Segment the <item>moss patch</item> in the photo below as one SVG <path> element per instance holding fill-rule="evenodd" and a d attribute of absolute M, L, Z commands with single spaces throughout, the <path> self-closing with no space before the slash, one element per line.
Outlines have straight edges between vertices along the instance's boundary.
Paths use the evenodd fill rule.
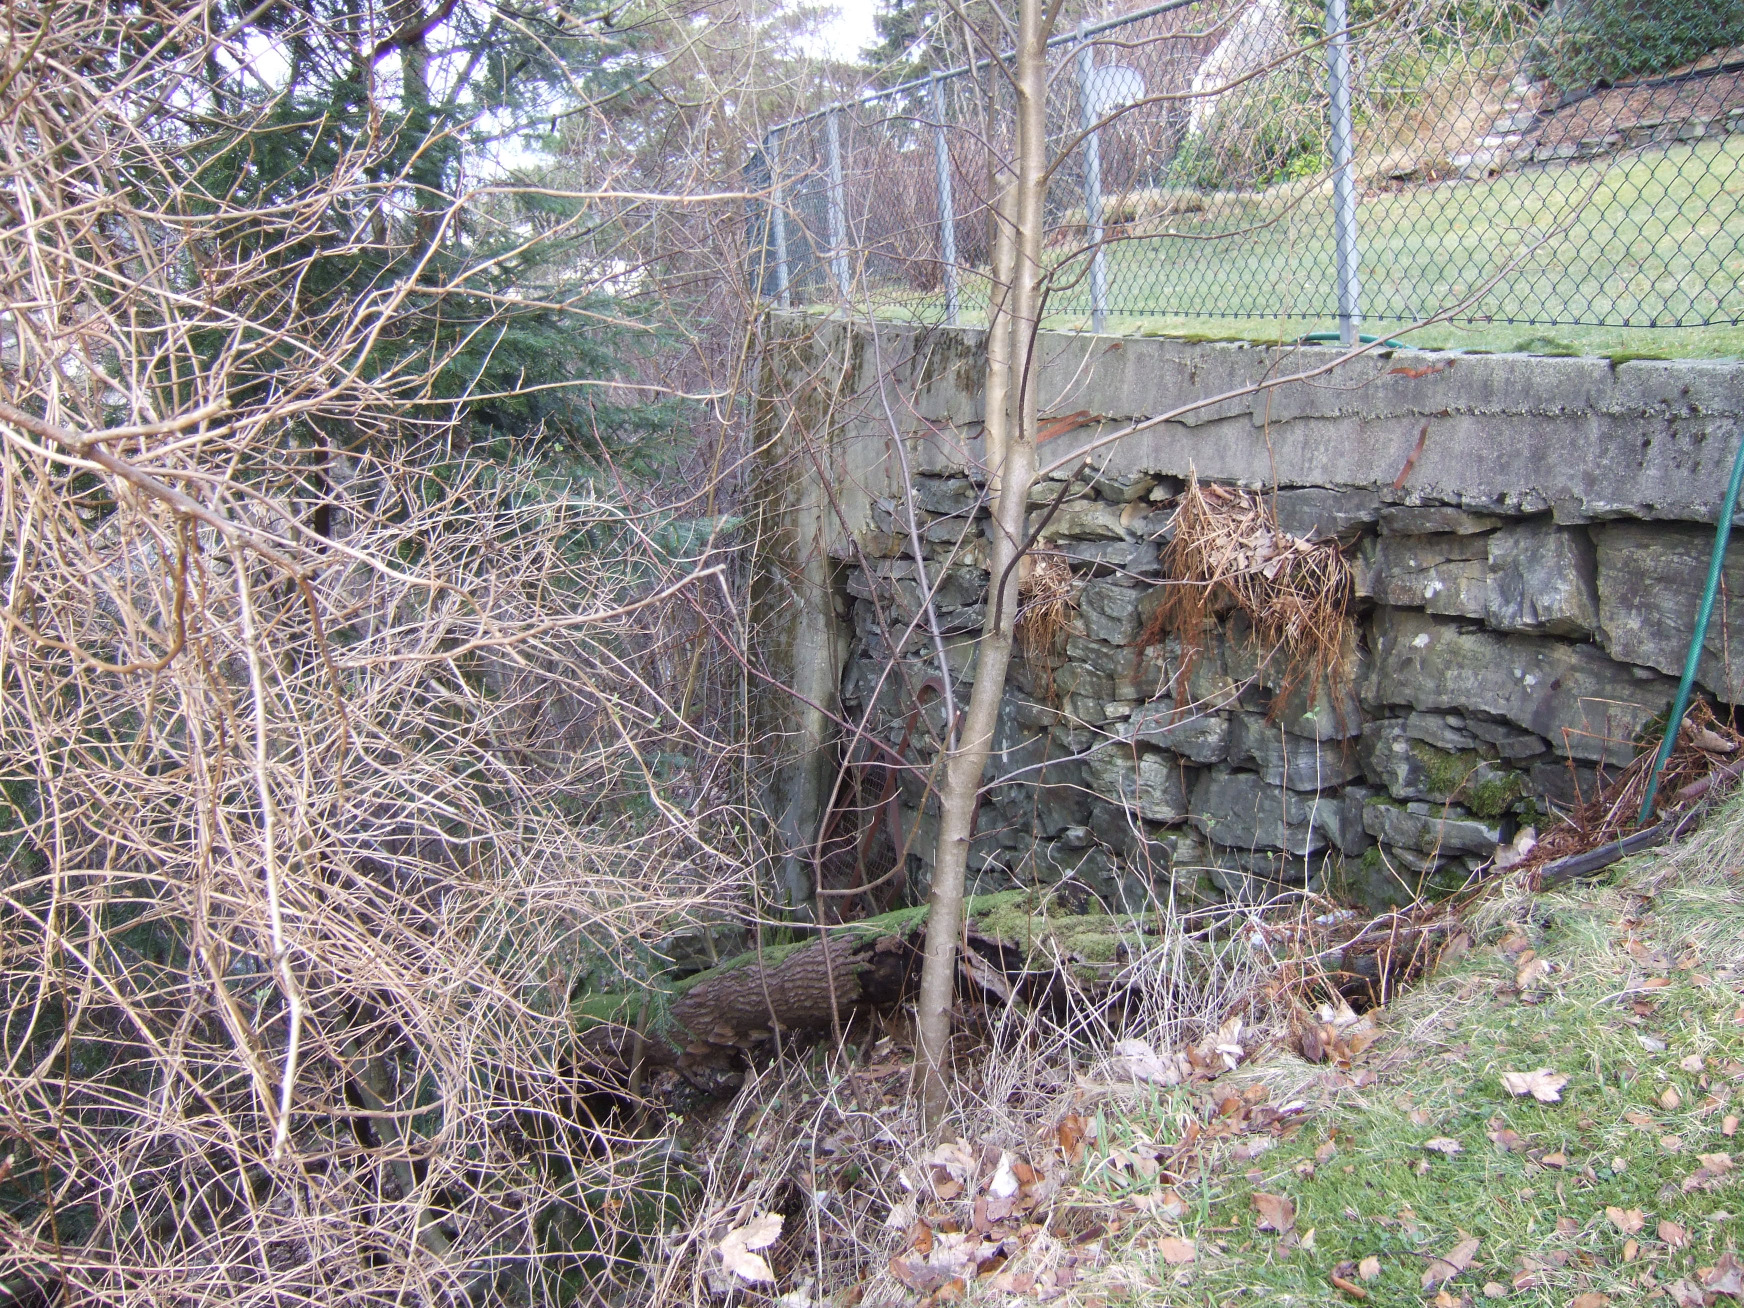
<path fill-rule="evenodd" d="M 1413 739 L 1410 750 L 1423 767 L 1433 802 L 1458 802 L 1480 818 L 1493 819 L 1507 812 L 1523 793 L 1524 781 L 1520 774 L 1500 768 L 1474 751 L 1450 752 Z"/>
<path fill-rule="evenodd" d="M 1118 961 L 1123 942 L 1132 941 L 1145 932 L 1145 918 L 1141 915 L 1116 915 L 1103 912 L 1076 914 L 1063 911 L 1058 902 L 1039 892 L 1016 892 L 1001 903 L 989 911 L 975 914 L 975 926 L 983 934 L 1028 950 L 1041 945 L 1087 964 L 1106 964 Z"/>

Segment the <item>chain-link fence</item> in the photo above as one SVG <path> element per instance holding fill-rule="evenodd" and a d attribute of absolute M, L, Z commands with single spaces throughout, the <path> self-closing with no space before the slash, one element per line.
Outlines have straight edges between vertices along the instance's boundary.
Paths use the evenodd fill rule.
<path fill-rule="evenodd" d="M 1675 4 L 1668 0 L 1401 0 L 1172 0 L 1059 37 L 1051 44 L 1047 320 L 1052 327 L 1122 331 L 1157 323 L 1215 320 L 1384 330 L 1438 316 L 1457 324 L 1638 328 L 1737 326 L 1744 310 L 1744 0 Z M 990 175 L 1011 153 L 1011 101 L 1000 70 L 986 64 L 953 70 L 792 121 L 768 134 L 747 181 L 772 197 L 752 215 L 753 275 L 767 297 L 783 305 L 839 306 L 943 322 L 976 322 L 988 301 Z"/>

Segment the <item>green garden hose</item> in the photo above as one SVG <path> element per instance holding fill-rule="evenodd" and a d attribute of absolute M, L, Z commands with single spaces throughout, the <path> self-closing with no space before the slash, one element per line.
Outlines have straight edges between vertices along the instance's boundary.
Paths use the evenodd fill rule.
<path fill-rule="evenodd" d="M 1741 484 L 1744 480 L 1744 439 L 1734 459 L 1728 490 L 1718 515 L 1714 542 L 1706 583 L 1687 654 L 1682 676 L 1660 748 L 1649 777 L 1637 824 L 1644 825 L 1651 816 L 1661 775 L 1674 747 L 1681 723 L 1688 706 L 1717 592 Z"/>
<path fill-rule="evenodd" d="M 1299 345 L 1303 344 L 1323 342 L 1337 342 L 1343 339 L 1337 332 L 1321 332 L 1309 334 L 1298 338 L 1295 343 Z M 1391 339 L 1383 340 L 1379 337 L 1370 335 L 1358 335 L 1357 342 L 1363 344 L 1381 343 L 1388 348 L 1399 349 L 1412 348 L 1404 343 Z"/>

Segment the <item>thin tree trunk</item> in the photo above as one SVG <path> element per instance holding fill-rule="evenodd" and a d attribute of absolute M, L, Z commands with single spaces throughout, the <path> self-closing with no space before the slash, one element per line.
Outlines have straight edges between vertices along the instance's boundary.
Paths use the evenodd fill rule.
<path fill-rule="evenodd" d="M 1042 201 L 1045 184 L 1045 39 L 1043 0 L 1020 0 L 1016 77 L 1018 125 L 1016 178 L 1012 187 L 1014 259 L 1003 319 L 989 323 L 985 424 L 990 486 L 996 488 L 991 536 L 989 604 L 977 653 L 975 679 L 969 702 L 948 755 L 940 798 L 941 814 L 919 1000 L 919 1052 L 923 1067 L 921 1110 L 926 1130 L 937 1131 L 948 1105 L 948 1060 L 958 941 L 961 932 L 967 862 L 976 807 L 1012 653 L 1029 492 L 1035 477 L 1036 400 L 1032 366 L 1039 301 Z"/>

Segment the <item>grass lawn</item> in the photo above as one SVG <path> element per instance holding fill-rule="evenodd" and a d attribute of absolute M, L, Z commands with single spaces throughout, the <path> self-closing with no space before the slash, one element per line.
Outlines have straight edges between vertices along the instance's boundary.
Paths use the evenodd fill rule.
<path fill-rule="evenodd" d="M 1490 1298 L 1531 1305 L 1678 1304 L 1744 1240 L 1744 1005 L 1744 810 L 1739 805 L 1678 855 L 1643 860 L 1607 885 L 1539 896 L 1504 895 L 1474 917 L 1470 952 L 1380 1014 L 1386 1034 L 1355 1061 L 1328 1105 L 1304 1115 L 1302 1126 L 1248 1162 L 1228 1148 L 1211 1176 L 1190 1189 L 1178 1219 L 1141 1222 L 1109 1246 L 1109 1277 L 1134 1288 L 1120 1299 L 1147 1304 L 1350 1304 L 1362 1298 L 1333 1284 L 1335 1274 L 1374 1304 L 1470 1304 Z M 1193 1110 L 1186 1091 L 1154 1092 L 1102 1108 L 1104 1151 L 1130 1138 L 1174 1139 Z M 1250 1075 L 1274 1093 L 1319 1099 L 1330 1076 L 1288 1057 Z M 1567 1078 L 1555 1103 L 1509 1094 L 1502 1074 L 1549 1068 Z M 1255 1194 L 1282 1196 L 1295 1209 L 1292 1229 L 1261 1231 Z M 1469 1264 L 1425 1289 L 1425 1273 L 1465 1243 Z M 1185 1265 L 1165 1260 L 1168 1239 L 1193 1241 L 1197 1255 Z M 1084 1184 L 1120 1190 L 1126 1180 L 1090 1166 Z"/>
<path fill-rule="evenodd" d="M 1484 180 L 1422 184 L 1364 197 L 1358 215 L 1365 332 L 1391 334 L 1446 305 L 1475 297 L 1463 314 L 1480 320 L 1420 329 L 1404 338 L 1419 348 L 1633 357 L 1744 357 L 1744 326 L 1660 327 L 1653 322 L 1744 318 L 1744 134 L 1647 149 L 1615 160 L 1531 168 Z M 1321 191 L 1286 199 L 1282 190 L 1249 198 L 1219 194 L 1206 212 L 1169 219 L 1178 234 L 1116 243 L 1107 253 L 1111 333 L 1278 342 L 1335 327 L 1330 202 Z M 1088 292 L 1078 269 L 1061 268 L 1047 325 L 1059 331 L 1088 329 Z M 889 293 L 880 297 L 889 312 L 936 321 L 938 299 Z M 963 287 L 964 321 L 973 323 L 986 291 L 970 276 Z M 1630 326 L 1545 325 L 1551 319 L 1626 321 Z"/>

